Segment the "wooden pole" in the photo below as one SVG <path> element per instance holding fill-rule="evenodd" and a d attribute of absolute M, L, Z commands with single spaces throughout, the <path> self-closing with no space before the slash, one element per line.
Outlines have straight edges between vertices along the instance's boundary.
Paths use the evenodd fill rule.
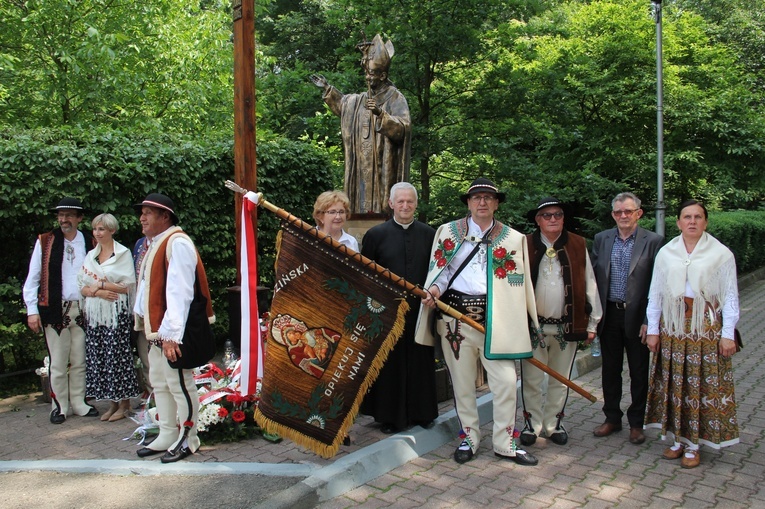
<path fill-rule="evenodd" d="M 243 188 L 257 190 L 256 143 L 256 114 L 255 77 L 254 0 L 233 0 L 232 5 L 234 47 L 234 169 L 235 181 Z M 237 286 L 240 281 L 240 242 L 241 236 L 241 197 L 235 195 L 237 278 Z M 253 213 L 253 223 L 257 230 L 257 214 Z"/>
<path fill-rule="evenodd" d="M 372 260 L 338 242 L 328 235 L 321 231 L 314 225 L 306 223 L 295 216 L 267 201 L 262 197 L 262 193 L 258 193 L 258 199 L 257 204 L 272 212 L 280 218 L 317 237 L 322 241 L 329 244 L 335 249 L 360 262 L 365 266 L 375 271 L 380 275 L 389 279 L 396 284 L 404 288 L 409 292 L 421 298 L 427 297 L 427 293 L 423 288 L 414 285 L 392 272 L 388 269 L 379 265 Z M 531 357 L 525 360 L 592 402 L 598 401 L 592 394 L 548 366 Z M 480 332 L 485 333 L 485 327 L 441 301 L 436 300 L 436 304 L 439 310 L 467 324 Z M 246 190 L 228 181 L 225 185 L 230 189 L 239 192 L 247 192 Z"/>

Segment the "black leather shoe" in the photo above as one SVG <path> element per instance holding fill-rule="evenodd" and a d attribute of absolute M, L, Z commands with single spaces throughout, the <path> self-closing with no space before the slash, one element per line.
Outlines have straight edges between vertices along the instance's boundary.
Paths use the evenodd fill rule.
<path fill-rule="evenodd" d="M 458 448 L 454 451 L 454 459 L 458 464 L 463 464 L 469 461 L 473 458 L 474 454 L 472 450 L 467 441 L 463 441 Z"/>
<path fill-rule="evenodd" d="M 143 445 L 146 446 L 150 445 L 158 436 L 158 434 L 154 434 L 152 435 L 146 436 L 146 438 L 144 438 Z"/>
<path fill-rule="evenodd" d="M 495 452 L 495 456 L 496 456 L 505 460 L 512 461 L 519 465 L 528 466 L 534 466 L 538 464 L 537 458 L 525 451 L 520 450 L 516 450 L 515 456 L 508 456 Z"/>
<path fill-rule="evenodd" d="M 143 447 L 143 448 L 137 450 L 136 452 L 138 456 L 142 458 L 158 454 L 165 452 L 164 450 L 154 450 L 147 447 Z"/>
<path fill-rule="evenodd" d="M 192 454 L 191 450 L 187 447 L 183 447 L 176 451 L 169 451 L 164 454 L 161 459 L 161 463 L 171 463 L 179 461 L 191 455 Z"/>
<path fill-rule="evenodd" d="M 99 416 L 99 412 L 96 408 L 91 406 L 89 410 L 84 416 L 85 417 L 94 417 Z"/>
<path fill-rule="evenodd" d="M 54 410 L 50 415 L 50 422 L 53 424 L 61 424 L 66 421 L 66 416 L 62 414 L 57 410 Z"/>
<path fill-rule="evenodd" d="M 549 437 L 552 442 L 558 445 L 565 445 L 568 441 L 568 435 L 566 431 L 555 432 Z"/>
<path fill-rule="evenodd" d="M 431 421 L 418 421 L 415 423 L 424 429 L 432 429 L 435 425 L 435 421 L 433 420 L 429 420 Z"/>
<path fill-rule="evenodd" d="M 533 445 L 536 441 L 537 439 L 537 435 L 533 433 L 529 432 L 522 432 L 520 437 L 520 441 L 522 445 L 527 446 Z"/>
<path fill-rule="evenodd" d="M 380 430 L 382 433 L 390 435 L 390 434 L 394 434 L 398 432 L 398 428 L 394 425 L 390 423 L 385 423 L 381 426 Z"/>

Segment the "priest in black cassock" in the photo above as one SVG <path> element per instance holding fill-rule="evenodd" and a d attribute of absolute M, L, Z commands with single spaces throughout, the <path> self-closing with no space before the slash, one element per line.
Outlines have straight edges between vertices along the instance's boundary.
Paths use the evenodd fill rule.
<path fill-rule="evenodd" d="M 420 305 L 420 298 L 410 294 L 409 299 L 410 309 L 406 316 L 404 333 L 390 354 L 377 379 L 362 403 L 361 413 L 373 416 L 376 422 L 381 422 L 381 432 L 392 434 L 416 424 L 429 429 L 438 415 L 436 389 L 434 348 L 414 343 L 414 336 Z M 393 212 L 393 218 L 368 230 L 363 239 L 361 253 L 411 283 L 418 285 L 424 284 L 428 271 L 430 251 L 436 231 L 431 227 L 414 219 L 417 203 L 417 193 L 415 188 L 407 182 L 401 182 L 392 186 L 388 203 Z"/>

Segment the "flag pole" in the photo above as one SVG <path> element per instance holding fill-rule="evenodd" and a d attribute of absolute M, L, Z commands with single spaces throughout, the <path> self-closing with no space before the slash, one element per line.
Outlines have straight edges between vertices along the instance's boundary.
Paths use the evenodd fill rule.
<path fill-rule="evenodd" d="M 389 279 L 409 292 L 421 298 L 425 298 L 428 294 L 426 290 L 409 282 L 359 253 L 336 241 L 330 236 L 319 230 L 316 226 L 306 223 L 297 217 L 271 203 L 264 199 L 262 193 L 255 193 L 257 205 L 267 209 L 279 217 L 313 235 L 349 257 L 360 262 L 366 267 Z M 569 379 L 531 356 L 525 360 L 592 402 L 598 401 L 593 395 Z M 455 318 L 472 327 L 479 332 L 485 333 L 485 329 L 481 324 L 441 301 L 436 299 L 436 305 L 441 312 Z M 236 192 L 245 194 L 249 192 L 228 179 L 224 186 Z"/>

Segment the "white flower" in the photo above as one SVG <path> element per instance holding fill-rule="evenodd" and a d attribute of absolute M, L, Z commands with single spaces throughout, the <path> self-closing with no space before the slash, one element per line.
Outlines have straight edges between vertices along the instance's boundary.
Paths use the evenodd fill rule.
<path fill-rule="evenodd" d="M 218 412 L 221 406 L 215 403 L 211 403 L 202 407 L 199 412 L 198 425 L 198 431 L 202 432 L 206 430 L 211 426 L 224 420 L 219 416 Z"/>

